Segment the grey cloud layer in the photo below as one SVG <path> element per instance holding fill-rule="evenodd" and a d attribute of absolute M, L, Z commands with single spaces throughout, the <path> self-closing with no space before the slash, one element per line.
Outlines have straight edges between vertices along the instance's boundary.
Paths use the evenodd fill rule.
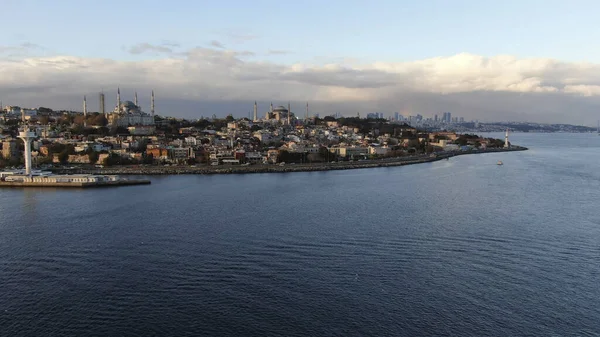
<path fill-rule="evenodd" d="M 141 43 L 129 49 L 132 54 L 151 52 L 166 55 L 161 59 L 148 61 L 128 62 L 105 59 L 89 59 L 65 56 L 0 61 L 0 90 L 20 101 L 28 99 L 51 99 L 55 96 L 76 96 L 118 86 L 143 90 L 155 89 L 170 100 L 223 102 L 260 100 L 311 101 L 338 111 L 355 114 L 355 110 L 372 108 L 411 113 L 440 113 L 434 109 L 449 110 L 450 106 L 464 111 L 463 115 L 484 119 L 527 115 L 568 119 L 573 116 L 588 124 L 592 119 L 591 111 L 598 106 L 600 94 L 600 65 L 587 63 L 571 63 L 548 59 L 519 59 L 509 56 L 484 57 L 470 54 L 460 54 L 449 57 L 439 57 L 412 62 L 363 64 L 357 63 L 319 65 L 301 64 L 287 65 L 256 61 L 253 53 L 226 50 L 219 41 L 213 41 L 212 46 L 217 48 L 196 48 L 178 56 L 174 54 L 175 43 L 156 45 Z M 570 111 L 560 112 L 562 102 L 574 105 Z M 517 104 L 509 102 L 511 97 L 520 97 Z M 553 102 L 551 106 L 540 101 L 540 97 Z M 487 104 L 481 100 L 482 94 L 488 93 Z M 580 105 L 583 112 L 574 111 Z"/>

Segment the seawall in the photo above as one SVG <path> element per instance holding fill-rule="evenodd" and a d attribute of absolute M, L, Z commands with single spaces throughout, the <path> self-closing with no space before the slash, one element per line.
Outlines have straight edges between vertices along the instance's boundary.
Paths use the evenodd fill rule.
<path fill-rule="evenodd" d="M 120 181 L 98 182 L 59 182 L 55 183 L 51 182 L 12 182 L 0 181 L 0 187 L 12 187 L 16 188 L 27 187 L 41 187 L 64 188 L 84 188 L 107 187 L 121 186 L 134 185 L 144 185 L 151 184 L 151 180 L 124 180 Z"/>
<path fill-rule="evenodd" d="M 524 151 L 528 148 L 515 146 L 508 149 L 494 149 L 448 152 L 439 153 L 434 157 L 427 155 L 423 155 L 375 160 L 327 163 L 297 164 L 288 164 L 281 166 L 272 164 L 268 165 L 232 166 L 202 166 L 198 167 L 186 166 L 172 166 L 168 167 L 158 166 L 127 167 L 87 168 L 63 169 L 54 169 L 54 173 L 67 174 L 83 173 L 88 174 L 121 175 L 168 175 L 191 174 L 236 174 L 259 173 L 277 173 L 323 171 L 355 169 L 379 167 L 387 167 L 408 165 L 438 161 L 456 156 L 473 154 L 507 152 Z"/>

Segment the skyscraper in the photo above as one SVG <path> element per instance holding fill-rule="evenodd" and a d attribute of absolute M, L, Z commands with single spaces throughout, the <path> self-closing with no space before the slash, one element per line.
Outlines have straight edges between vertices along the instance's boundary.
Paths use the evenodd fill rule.
<path fill-rule="evenodd" d="M 99 112 L 105 116 L 106 118 L 105 101 L 105 96 L 103 92 L 99 93 Z"/>

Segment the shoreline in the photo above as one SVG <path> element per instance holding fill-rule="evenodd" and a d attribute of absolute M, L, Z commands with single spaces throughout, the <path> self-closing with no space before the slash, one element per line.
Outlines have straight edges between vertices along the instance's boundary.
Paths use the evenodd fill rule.
<path fill-rule="evenodd" d="M 34 188 L 87 188 L 96 188 L 115 187 L 122 186 L 143 185 L 147 185 L 151 184 L 151 180 L 120 180 L 122 181 L 98 182 L 61 182 L 57 183 L 53 182 L 6 182 L 4 181 L 0 182 L 0 187 L 9 188 L 28 188 L 26 187 Z"/>
<path fill-rule="evenodd" d="M 421 155 L 405 157 L 374 160 L 356 161 L 328 163 L 296 164 L 288 164 L 281 166 L 274 164 L 266 165 L 262 164 L 258 165 L 242 166 L 203 166 L 199 167 L 185 166 L 171 166 L 121 167 L 117 166 L 106 168 L 94 168 L 52 169 L 51 171 L 57 174 L 91 174 L 114 175 L 170 175 L 193 174 L 205 175 L 220 174 L 277 173 L 326 171 L 401 166 L 433 162 L 462 155 L 507 152 L 524 151 L 529 149 L 525 147 L 514 146 L 514 147 L 507 149 L 502 148 L 492 149 L 451 152 L 439 154 L 433 158 L 431 155 Z"/>

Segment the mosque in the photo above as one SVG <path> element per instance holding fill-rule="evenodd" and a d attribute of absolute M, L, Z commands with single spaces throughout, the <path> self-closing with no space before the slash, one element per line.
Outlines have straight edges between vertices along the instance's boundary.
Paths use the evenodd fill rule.
<path fill-rule="evenodd" d="M 264 121 L 274 123 L 291 125 L 292 121 L 295 117 L 290 108 L 290 104 L 288 102 L 288 107 L 280 106 L 274 108 L 271 102 L 270 110 L 266 112 L 265 116 Z M 257 104 L 255 101 L 254 112 L 254 122 L 258 121 L 257 110 Z"/>
<path fill-rule="evenodd" d="M 144 113 L 138 103 L 137 97 L 137 93 L 135 93 L 134 102 L 130 101 L 121 101 L 120 96 L 120 88 L 117 91 L 117 105 L 113 111 L 108 116 L 108 123 L 113 127 L 124 127 L 129 129 L 131 133 L 146 134 L 154 132 L 154 91 L 152 91 L 151 102 L 151 108 L 152 114 Z"/>

